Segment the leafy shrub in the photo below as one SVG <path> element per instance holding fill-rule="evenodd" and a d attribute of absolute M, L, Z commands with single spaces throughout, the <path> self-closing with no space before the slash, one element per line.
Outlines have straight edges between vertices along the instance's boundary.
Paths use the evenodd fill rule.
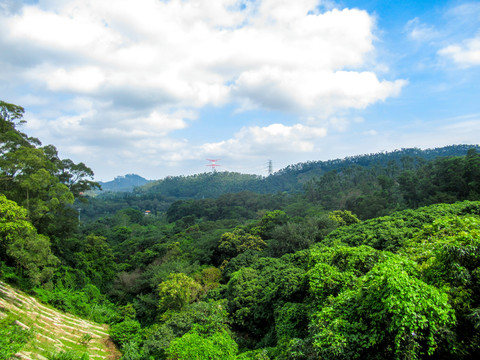
<path fill-rule="evenodd" d="M 145 354 L 156 359 L 162 359 L 166 357 L 165 352 L 173 339 L 181 337 L 191 330 L 195 325 L 197 331 L 205 335 L 228 329 L 228 316 L 225 307 L 225 301 L 210 301 L 206 302 L 202 301 L 190 304 L 180 311 L 169 311 L 163 315 L 164 319 L 163 324 L 156 324 L 146 331 L 146 339 L 144 345 Z"/>
<path fill-rule="evenodd" d="M 18 325 L 13 317 L 10 315 L 2 319 L 0 317 L 0 359 L 8 359 L 12 358 L 14 354 L 20 350 L 33 336 L 31 331 L 25 329 Z"/>
<path fill-rule="evenodd" d="M 331 300 L 315 314 L 312 328 L 313 344 L 320 359 L 371 358 L 418 359 L 428 354 L 431 357 L 445 338 L 446 330 L 454 326 L 455 318 L 446 293 L 416 278 L 415 263 L 404 258 L 391 256 L 387 260 L 377 265 L 363 277 L 353 289 L 347 289 Z"/>
<path fill-rule="evenodd" d="M 121 359 L 124 360 L 137 360 L 144 359 L 143 354 L 143 352 L 139 345 L 139 343 L 135 341 L 129 341 L 122 346 L 122 350 L 123 354 Z"/>
<path fill-rule="evenodd" d="M 184 360 L 201 360 L 205 359 L 216 360 L 235 360 L 238 349 L 238 347 L 234 340 L 231 338 L 227 331 L 223 330 L 219 331 L 207 336 L 198 333 L 196 329 L 194 329 L 181 337 L 173 340 L 167 350 L 167 359 Z"/>
<path fill-rule="evenodd" d="M 66 289 L 60 286 L 52 289 L 40 288 L 35 288 L 35 293 L 40 300 L 51 305 L 60 310 L 76 315 L 82 316 L 90 320 L 101 323 L 110 323 L 116 318 L 116 307 L 108 301 L 100 297 L 98 289 L 93 284 L 87 284 L 85 288 L 81 290 L 70 289 Z"/>
<path fill-rule="evenodd" d="M 452 305 L 455 310 L 457 321 L 455 332 L 457 339 L 456 351 L 460 354 L 475 354 L 480 346 L 479 320 L 480 298 L 480 217 L 476 215 L 466 215 L 464 216 L 450 216 L 439 218 L 431 224 L 427 225 L 412 239 L 406 243 L 403 252 L 417 261 L 424 281 L 439 288 L 446 288 Z"/>
<path fill-rule="evenodd" d="M 62 351 L 54 353 L 49 354 L 47 358 L 50 360 L 89 360 L 90 358 L 88 354 L 89 353 L 80 353 L 75 351 L 69 350 L 65 351 Z"/>
<path fill-rule="evenodd" d="M 160 299 L 159 304 L 160 311 L 164 312 L 169 309 L 175 310 L 179 310 L 190 303 L 196 300 L 202 291 L 201 285 L 187 275 L 182 273 L 171 274 L 167 280 L 158 285 Z"/>
<path fill-rule="evenodd" d="M 466 201 L 448 205 L 444 204 L 433 205 L 415 210 L 406 210 L 397 212 L 391 215 L 377 218 L 354 224 L 349 226 L 337 228 L 328 235 L 323 243 L 326 245 L 343 244 L 354 246 L 367 245 L 380 250 L 388 250 L 394 252 L 398 251 L 404 244 L 406 240 L 413 238 L 418 231 L 422 229 L 424 225 L 430 224 L 435 220 L 442 217 L 454 215 L 473 214 L 479 214 L 480 210 L 480 202 L 475 202 Z"/>
<path fill-rule="evenodd" d="M 112 340 L 116 343 L 121 346 L 131 341 L 138 342 L 141 338 L 141 327 L 139 321 L 129 319 L 119 323 L 111 326 L 110 333 Z"/>

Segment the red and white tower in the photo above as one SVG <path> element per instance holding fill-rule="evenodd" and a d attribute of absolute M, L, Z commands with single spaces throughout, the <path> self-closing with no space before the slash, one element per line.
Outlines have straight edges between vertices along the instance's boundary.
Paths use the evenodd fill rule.
<path fill-rule="evenodd" d="M 217 165 L 217 161 L 220 161 L 220 159 L 206 159 L 206 160 L 211 162 L 211 163 L 206 165 L 206 166 L 211 167 L 212 171 L 212 172 L 216 172 L 216 168 L 222 165 L 218 164 Z"/>

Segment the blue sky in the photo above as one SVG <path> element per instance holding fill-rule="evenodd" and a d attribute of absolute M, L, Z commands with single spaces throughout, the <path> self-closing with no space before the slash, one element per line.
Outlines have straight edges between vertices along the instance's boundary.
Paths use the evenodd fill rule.
<path fill-rule="evenodd" d="M 424 1 L 204 0 L 116 0 L 115 4 L 102 0 L 46 0 L 32 1 L 0 0 L 0 99 L 23 106 L 26 111 L 25 132 L 57 147 L 62 157 L 85 163 L 94 170 L 97 180 L 107 181 L 118 175 L 136 173 L 150 179 L 208 171 L 208 158 L 220 159 L 220 170 L 267 175 L 267 161 L 272 159 L 274 170 L 302 161 L 331 159 L 410 147 L 429 148 L 455 144 L 479 144 L 480 134 L 480 2 L 454 1 Z"/>

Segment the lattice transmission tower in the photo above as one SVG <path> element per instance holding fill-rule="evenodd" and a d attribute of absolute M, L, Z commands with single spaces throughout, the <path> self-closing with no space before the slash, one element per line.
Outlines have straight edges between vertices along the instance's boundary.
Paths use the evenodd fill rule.
<path fill-rule="evenodd" d="M 210 164 L 205 165 L 209 167 L 210 167 L 212 172 L 216 172 L 216 168 L 222 165 L 218 164 L 217 165 L 217 161 L 220 161 L 220 159 L 207 159 L 205 160 L 210 161 Z"/>

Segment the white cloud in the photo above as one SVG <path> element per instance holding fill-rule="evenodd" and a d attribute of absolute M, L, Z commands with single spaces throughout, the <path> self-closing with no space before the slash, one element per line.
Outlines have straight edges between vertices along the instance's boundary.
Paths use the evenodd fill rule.
<path fill-rule="evenodd" d="M 480 35 L 473 38 L 467 39 L 458 44 L 449 45 L 441 49 L 439 52 L 440 55 L 448 57 L 452 60 L 458 65 L 462 67 L 467 67 L 476 66 L 480 65 Z"/>
<path fill-rule="evenodd" d="M 452 61 L 461 68 L 465 68 L 480 65 L 480 34 L 479 30 L 480 6 L 479 2 L 471 2 L 465 1 L 452 5 L 446 4 L 435 10 L 436 16 L 427 23 L 418 17 L 413 18 L 405 25 L 404 30 L 408 35 L 410 39 L 415 40 L 420 45 L 425 47 L 426 44 L 433 47 L 435 54 Z M 430 64 L 430 66 L 436 66 L 439 64 Z M 424 51 L 427 49 L 419 49 Z"/>
<path fill-rule="evenodd" d="M 106 52 L 116 46 L 120 45 L 121 40 L 116 33 L 104 26 L 100 19 L 90 7 L 88 2 L 83 6 L 76 6 L 53 9 L 44 11 L 34 6 L 25 6 L 22 15 L 10 20 L 10 30 L 11 34 L 15 39 L 28 41 L 44 47 L 54 47 L 61 51 L 72 51 L 79 54 L 87 48 L 91 55 L 98 51 Z"/>
<path fill-rule="evenodd" d="M 326 116 L 340 109 L 356 108 L 361 109 L 375 102 L 397 95 L 406 83 L 403 79 L 392 82 L 378 80 L 375 74 L 368 72 L 338 71 L 306 71 L 302 69 L 287 71 L 276 68 L 263 68 L 257 70 L 246 72 L 241 75 L 236 83 L 236 91 L 239 96 L 244 96 L 249 101 L 263 107 L 277 109 L 293 109 L 299 112 L 313 113 Z"/>
<path fill-rule="evenodd" d="M 202 151 L 230 149 L 251 154 L 261 152 L 265 146 L 296 151 L 310 151 L 316 147 L 313 138 L 325 137 L 325 130 L 318 127 L 318 119 L 330 118 L 338 112 L 364 108 L 398 94 L 407 82 L 400 80 L 380 79 L 375 72 L 383 66 L 374 62 L 375 19 L 365 11 L 354 9 L 334 9 L 329 1 L 322 5 L 332 10 L 320 11 L 320 0 L 218 0 L 214 1 L 172 0 L 168 1 L 148 0 L 116 0 L 114 6 L 112 2 L 93 0 L 39 0 L 37 4 L 15 8 L 15 15 L 9 10 L 0 15 L 0 61 L 9 73 L 15 73 L 18 88 L 28 85 L 31 99 L 44 98 L 45 108 L 39 101 L 33 115 L 35 136 L 75 152 L 90 150 L 88 154 L 112 156 L 110 150 L 128 146 L 149 159 L 174 159 L 178 156 L 190 157 L 195 151 L 191 142 L 170 138 L 171 132 L 186 129 L 204 106 L 229 106 L 240 112 L 255 108 L 277 111 L 287 111 L 300 119 L 317 119 L 307 123 L 313 126 L 276 124 L 268 126 L 244 128 L 228 140 L 204 145 Z M 337 129 L 346 129 L 347 122 L 338 120 Z M 0 73 L 1 79 L 12 79 L 6 75 Z"/>
<path fill-rule="evenodd" d="M 326 98 L 340 107 L 365 106 L 395 94 L 402 84 L 378 80 L 372 72 L 363 87 L 370 96 L 359 98 L 358 92 L 338 91 L 338 85 L 358 87 L 358 75 L 364 79 L 366 73 L 344 72 L 339 70 L 363 66 L 373 47 L 373 19 L 365 11 L 344 9 L 318 13 L 316 0 L 246 2 L 243 11 L 234 0 L 201 2 L 174 0 L 163 2 L 151 0 L 133 3 L 127 0 L 118 0 L 115 5 L 100 1 L 73 0 L 61 2 L 40 2 L 40 6 L 26 6 L 22 14 L 8 19 L 9 36 L 17 42 L 32 45 L 34 49 L 48 50 L 50 57 L 38 59 L 39 65 L 30 70 L 52 91 L 69 90 L 75 92 L 97 91 L 102 84 L 105 92 L 112 88 L 125 88 L 132 92 L 141 87 L 166 94 L 163 100 L 171 105 L 189 105 L 198 107 L 208 104 L 221 104 L 228 100 L 232 101 L 230 90 L 240 88 L 235 93 L 262 106 L 282 109 L 286 105 L 273 101 L 257 102 L 256 79 L 278 88 L 278 95 L 284 98 L 292 97 L 291 104 L 294 110 L 315 108 L 311 104 L 319 98 Z M 300 102 L 298 93 L 305 96 Z M 64 62 L 67 55 L 69 63 Z"/>
<path fill-rule="evenodd" d="M 44 81 L 49 89 L 55 91 L 70 91 L 78 93 L 92 93 L 96 92 L 105 80 L 105 76 L 98 67 L 87 66 L 85 67 L 80 67 L 67 70 L 63 68 L 44 68 L 40 73 L 37 68 L 33 73 L 32 71 L 32 76 Z"/>
<path fill-rule="evenodd" d="M 429 41 L 438 37 L 439 35 L 438 31 L 431 25 L 426 24 L 421 22 L 419 18 L 417 17 L 407 22 L 405 29 L 411 39 L 422 42 L 425 41 Z"/>
<path fill-rule="evenodd" d="M 201 150 L 206 156 L 216 154 L 220 156 L 228 155 L 233 158 L 246 158 L 255 155 L 260 155 L 270 153 L 276 153 L 309 152 L 314 151 L 316 142 L 327 135 L 327 128 L 306 126 L 301 124 L 290 126 L 276 123 L 268 126 L 262 127 L 256 126 L 243 128 L 230 139 L 228 140 L 215 143 L 207 143 L 202 146 Z"/>
<path fill-rule="evenodd" d="M 192 112 L 183 111 L 179 111 L 173 114 L 167 114 L 154 110 L 148 117 L 131 119 L 125 120 L 122 124 L 122 128 L 130 129 L 135 128 L 142 137 L 149 137 L 153 134 L 157 135 L 166 136 L 169 132 L 186 128 L 188 126 L 185 119 L 195 119 L 196 115 Z"/>

